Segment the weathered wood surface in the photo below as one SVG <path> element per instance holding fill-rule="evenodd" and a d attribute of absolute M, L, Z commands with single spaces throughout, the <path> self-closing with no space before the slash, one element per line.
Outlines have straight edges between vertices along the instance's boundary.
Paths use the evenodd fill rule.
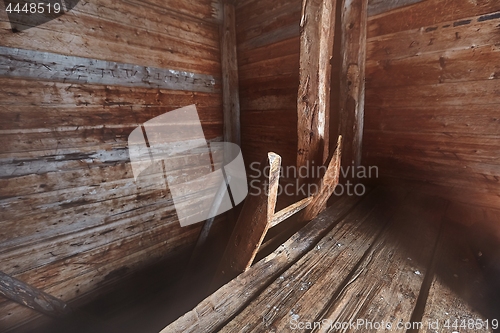
<path fill-rule="evenodd" d="M 314 321 L 315 317 L 314 313 L 318 314 L 328 303 L 332 293 L 341 286 L 373 243 L 396 208 L 394 197 L 379 191 L 375 191 L 362 201 L 351 214 L 346 217 L 305 255 L 264 290 L 260 293 L 258 297 L 224 327 L 220 332 L 248 332 L 289 331 L 291 323 L 294 319 L 302 321 Z"/>
<path fill-rule="evenodd" d="M 396 33 L 409 30 L 438 25 L 444 22 L 455 20 L 459 21 L 475 15 L 486 15 L 500 10 L 500 3 L 495 0 L 474 1 L 464 0 L 455 0 L 449 3 L 438 0 L 426 0 L 413 5 L 372 17 L 368 24 L 368 38 Z"/>
<path fill-rule="evenodd" d="M 202 302 L 195 308 L 164 329 L 161 333 L 170 332 L 195 332 L 199 333 L 215 331 L 223 325 L 232 317 L 244 309 L 247 303 L 259 294 L 273 280 L 278 277 L 291 265 L 298 260 L 308 251 L 356 205 L 360 198 L 356 197 L 344 197 L 306 226 L 295 234 L 270 255 L 257 263 L 248 271 L 240 275 L 218 290 Z"/>
<path fill-rule="evenodd" d="M 496 305 L 497 301 L 486 281 L 481 267 L 477 260 L 477 254 L 472 252 L 468 239 L 467 230 L 446 222 L 441 233 L 435 260 L 435 270 L 429 290 L 426 304 L 420 320 L 424 324 L 421 332 L 435 332 L 438 323 L 441 330 L 445 330 L 465 332 L 493 332 L 491 320 L 496 318 Z M 489 318 L 488 329 L 485 323 Z M 430 322 L 435 326 L 429 326 Z"/>
<path fill-rule="evenodd" d="M 366 95 L 364 145 L 364 159 L 366 164 L 379 166 L 382 178 L 400 181 L 407 180 L 425 182 L 430 189 L 456 202 L 479 205 L 487 208 L 500 209 L 500 204 L 497 199 L 500 192 L 498 180 L 499 155 L 498 140 L 500 125 L 495 107 L 499 102 L 497 91 L 498 67 L 500 4 L 496 1 L 473 2 L 458 0 L 446 5 L 442 1 L 428 0 L 371 18 L 369 22 L 369 35 L 367 41 Z M 482 227 L 499 230 L 483 219 Z M 464 219 L 471 214 L 463 213 Z"/>
<path fill-rule="evenodd" d="M 310 205 L 314 198 L 314 197 L 311 196 L 301 200 L 275 213 L 272 218 L 269 225 L 269 229 L 275 226 L 284 221 L 290 217 L 296 214 Z"/>
<path fill-rule="evenodd" d="M 299 63 L 299 28 L 301 12 L 301 0 L 288 0 L 273 2 L 262 0 L 255 1 L 236 1 L 236 24 L 240 89 L 242 150 L 245 158 L 245 162 L 248 166 L 253 162 L 259 162 L 262 156 L 269 151 L 273 151 L 283 157 L 283 167 L 296 165 L 297 131 L 297 95 Z"/>
<path fill-rule="evenodd" d="M 386 12 L 406 6 L 414 4 L 425 0 L 369 0 L 368 5 L 368 15 L 371 16 L 377 15 Z"/>
<path fill-rule="evenodd" d="M 360 318 L 368 322 L 390 323 L 393 331 L 406 332 L 406 327 L 398 327 L 398 323 L 410 323 L 424 279 L 433 256 L 439 229 L 446 207 L 446 201 L 438 198 L 426 196 L 414 193 L 410 193 L 404 204 L 400 207 L 379 239 L 372 246 L 365 259 L 351 276 L 349 280 L 335 296 L 329 305 L 317 319 L 321 320 L 326 319 L 331 322 L 345 322 L 354 321 Z M 352 299 L 357 299 L 357 302 L 347 302 Z M 351 327 L 347 332 L 356 332 Z M 377 331 L 387 330 L 383 327 Z"/>
<path fill-rule="evenodd" d="M 96 289 L 112 284 L 142 268 L 186 249 L 194 243 L 200 226 L 180 228 L 169 192 L 153 185 L 154 174 L 134 183 L 127 150 L 127 138 L 131 131 L 141 124 L 168 111 L 196 103 L 207 140 L 221 141 L 223 132 L 222 97 L 220 91 L 221 66 L 219 29 L 220 9 L 216 2 L 175 0 L 164 2 L 153 0 L 149 2 L 94 0 L 80 3 L 72 11 L 43 25 L 13 34 L 4 11 L 0 13 L 3 52 L 0 89 L 0 137 L 3 143 L 0 149 L 0 270 L 66 302 L 89 299 Z M 0 302 L 0 328 L 5 329 L 19 325 L 39 315 L 35 311 L 2 298 Z M 157 80 L 170 72 L 180 79 Z"/>
<path fill-rule="evenodd" d="M 224 116 L 224 141 L 241 145 L 241 139 L 240 110 L 239 93 L 239 82 L 236 37 L 235 6 L 231 3 L 224 0 L 222 5 L 223 7 L 223 18 L 221 26 L 221 55 L 222 77 L 223 110 Z"/>
<path fill-rule="evenodd" d="M 261 175 L 258 181 L 258 189 L 257 193 L 250 192 L 244 203 L 238 219 L 229 240 L 213 280 L 212 287 L 217 288 L 226 283 L 241 273 L 246 271 L 251 265 L 270 226 L 270 222 L 274 216 L 277 199 L 277 195 L 281 163 L 281 157 L 274 153 L 268 153 L 267 157 L 263 160 L 260 167 Z M 265 171 L 267 167 L 267 177 Z"/>
<path fill-rule="evenodd" d="M 68 305 L 62 301 L 42 291 L 27 284 L 0 271 L 0 295 L 1 295 L 22 305 L 30 308 L 36 311 L 52 317 L 60 317 L 70 312 L 70 309 Z"/>
<path fill-rule="evenodd" d="M 176 70 L 148 67 L 93 59 L 62 55 L 53 53 L 19 49 L 0 46 L 0 76 L 5 77 L 44 80 L 68 83 L 114 85 L 132 87 L 141 87 L 187 91 L 208 92 L 214 92 L 216 83 L 214 77 L 209 75 L 199 74 Z"/>
<path fill-rule="evenodd" d="M 297 102 L 298 121 L 297 126 L 298 143 L 297 154 L 297 168 L 307 166 L 314 161 L 318 165 L 324 164 L 329 157 L 329 134 L 331 63 L 333 52 L 336 1 L 303 0 L 300 25 L 301 29 L 300 44 L 299 84 Z M 306 183 L 312 180 L 301 180 Z"/>
<path fill-rule="evenodd" d="M 326 208 L 326 203 L 330 198 L 339 182 L 341 170 L 343 140 L 342 136 L 338 136 L 337 145 L 334 153 L 329 162 L 325 173 L 319 183 L 318 192 L 314 194 L 313 198 L 310 203 L 299 216 L 299 220 L 304 221 L 309 221 L 316 217 L 320 212 Z"/>
<path fill-rule="evenodd" d="M 364 120 L 365 92 L 365 71 L 366 51 L 367 15 L 368 0 L 352 0 L 344 3 L 341 15 L 341 55 L 339 117 L 339 134 L 344 137 L 344 143 L 342 167 L 346 170 L 350 167 L 357 167 L 361 165 L 361 158 L 363 138 Z"/>
<path fill-rule="evenodd" d="M 107 0 L 100 0 L 89 4 L 80 2 L 74 9 L 57 19 L 36 27 L 16 33 L 10 32 L 11 27 L 5 12 L 0 13 L 0 26 L 8 33 L 3 34 L 4 45 L 24 49 L 32 49 L 82 57 L 128 63 L 139 65 L 190 71 L 208 74 L 220 73 L 220 62 L 218 32 L 218 26 L 215 22 L 203 21 L 192 15 L 179 14 L 171 8 L 184 8 L 186 1 L 173 0 L 178 4 L 169 8 L 162 4 L 157 4 L 153 8 L 147 4 L 135 2 L 114 2 Z M 167 13 L 164 21 L 159 19 L 159 12 Z M 212 12 L 211 4 L 205 2 L 204 6 Z"/>

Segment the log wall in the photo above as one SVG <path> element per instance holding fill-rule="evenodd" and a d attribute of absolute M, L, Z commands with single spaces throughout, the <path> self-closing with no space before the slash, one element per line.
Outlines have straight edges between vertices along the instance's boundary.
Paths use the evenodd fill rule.
<path fill-rule="evenodd" d="M 146 121 L 171 110 L 196 103 L 207 140 L 220 140 L 222 133 L 222 101 L 220 87 L 219 4 L 210 0 L 126 1 L 104 0 L 82 0 L 73 10 L 47 23 L 24 30 L 10 24 L 3 7 L 0 13 L 0 201 L 0 270 L 65 301 L 81 299 L 145 266 L 173 255 L 195 243 L 199 225 L 180 228 L 169 191 L 149 188 L 146 183 L 134 182 L 127 149 L 127 139 L 132 130 Z M 0 297 L 0 332 L 39 316 L 36 312 Z"/>
<path fill-rule="evenodd" d="M 499 90 L 500 66 L 500 3 L 495 0 L 472 1 L 464 0 L 445 1 L 427 0 L 370 17 L 368 27 L 366 83 L 365 135 L 363 144 L 364 165 L 379 165 L 381 176 L 394 180 L 415 181 L 426 185 L 422 188 L 445 195 L 454 201 L 447 214 L 468 223 L 485 222 L 494 228 L 500 240 L 500 229 L 497 218 L 500 207 L 500 125 L 498 107 L 500 100 Z"/>
<path fill-rule="evenodd" d="M 283 156 L 282 166 L 295 165 L 297 156 L 297 95 L 299 79 L 299 28 L 301 12 L 301 0 L 283 0 L 277 1 L 255 0 L 242 0 L 237 2 L 236 14 L 241 113 L 242 148 L 247 166 L 253 162 L 260 162 L 267 152 L 271 151 Z"/>

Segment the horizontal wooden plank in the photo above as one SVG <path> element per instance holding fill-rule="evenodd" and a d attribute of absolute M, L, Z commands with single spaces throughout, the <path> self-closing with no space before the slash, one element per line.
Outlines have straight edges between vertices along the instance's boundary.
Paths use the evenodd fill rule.
<path fill-rule="evenodd" d="M 220 95 L 196 92 L 176 91 L 160 89 L 120 87 L 115 86 L 111 87 L 98 85 L 83 85 L 44 81 L 39 81 L 11 78 L 3 78 L 0 84 L 0 105 L 13 105 L 17 106 L 26 105 L 45 105 L 59 108 L 65 106 L 74 106 L 99 105 L 104 107 L 119 106 L 129 108 L 134 105 L 151 106 L 155 105 L 168 107 L 172 105 L 176 106 L 180 105 L 184 106 L 194 104 L 198 106 L 221 106 Z M 165 112 L 176 109 L 172 107 L 165 110 Z"/>
<path fill-rule="evenodd" d="M 367 88 L 385 87 L 392 86 L 414 86 L 456 82 L 473 81 L 492 80 L 500 78 L 500 65 L 495 61 L 500 55 L 500 47 L 490 45 L 480 47 L 476 47 L 463 50 L 453 51 L 445 49 L 439 52 L 424 54 L 414 57 L 392 60 L 371 61 L 367 65 L 366 74 Z"/>
<path fill-rule="evenodd" d="M 239 44 L 238 48 L 241 50 L 245 50 L 254 49 L 266 46 L 283 41 L 288 39 L 295 38 L 299 36 L 299 26 L 297 23 L 293 23 L 293 24 L 274 30 L 262 35 L 260 35 L 254 38 Z"/>
<path fill-rule="evenodd" d="M 369 22 L 368 31 L 368 38 L 385 35 L 402 31 L 410 30 L 428 26 L 437 25 L 444 22 L 464 19 L 471 16 L 488 14 L 496 11 L 500 11 L 500 4 L 495 0 L 476 1 L 472 2 L 468 0 L 455 0 L 451 2 L 446 2 L 439 0 L 426 0 L 411 6 L 406 7 L 373 17 Z"/>
<path fill-rule="evenodd" d="M 207 74 L 216 74 L 220 72 L 220 64 L 218 58 L 213 56 L 214 50 L 203 50 L 203 46 L 189 45 L 177 43 L 170 48 L 166 46 L 158 47 L 146 45 L 139 45 L 128 39 L 128 34 L 134 37 L 135 33 L 126 32 L 118 36 L 121 41 L 113 40 L 111 36 L 106 39 L 77 34 L 78 30 L 83 30 L 80 25 L 70 26 L 75 30 L 74 34 L 62 31 L 58 27 L 48 30 L 42 26 L 35 28 L 31 28 L 15 34 L 10 32 L 5 35 L 5 43 L 11 47 L 23 49 L 33 49 L 38 51 L 64 53 L 81 57 L 156 67 L 161 68 L 165 67 L 178 70 L 191 71 Z M 6 21 L 0 21 L 0 29 L 10 31 L 10 23 Z M 100 22 L 96 21 L 94 30 L 98 31 Z M 147 43 L 148 38 L 144 36 L 140 36 L 142 41 Z M 66 45 L 73 45 L 69 50 Z M 170 54 L 166 58 L 165 54 Z"/>
<path fill-rule="evenodd" d="M 218 25 L 210 20 L 200 21 L 198 17 L 188 16 L 191 15 L 198 16 L 204 11 L 185 13 L 181 13 L 177 10 L 183 2 L 178 1 L 176 8 L 163 6 L 163 8 L 152 6 L 149 2 L 128 0 L 129 1 L 103 0 L 92 0 L 94 1 L 83 3 L 79 3 L 71 10 L 74 12 L 89 15 L 126 26 L 176 37 L 182 40 L 189 41 L 218 48 Z M 214 1 L 212 4 L 213 14 L 216 14 L 217 7 Z M 204 6 L 204 10 L 208 12 L 210 8 L 208 4 Z"/>
<path fill-rule="evenodd" d="M 256 1 L 242 2 L 238 1 L 236 5 L 237 7 L 237 13 L 243 14 L 237 16 L 237 29 L 247 29 L 252 25 L 256 26 L 261 24 L 258 22 L 266 22 L 274 16 L 278 15 L 282 12 L 293 11 L 294 6 L 300 10 L 301 6 L 300 0 L 279 0 L 271 2 L 268 2 L 260 0 L 254 0 Z"/>
<path fill-rule="evenodd" d="M 246 80 L 255 78 L 278 77 L 286 75 L 290 75 L 296 73 L 299 62 L 299 54 L 294 54 L 286 56 L 260 61 L 252 62 L 251 64 L 243 65 L 239 66 L 240 72 L 240 80 Z"/>
<path fill-rule="evenodd" d="M 162 50 L 169 51 L 171 57 L 175 58 L 176 55 L 181 54 L 188 58 L 198 55 L 203 60 L 217 60 L 218 51 L 217 47 L 210 47 L 198 43 L 180 39 L 176 36 L 172 37 L 167 35 L 145 30 L 142 28 L 134 28 L 119 22 L 111 22 L 100 17 L 96 17 L 71 11 L 55 20 L 47 22 L 39 22 L 35 19 L 23 23 L 28 25 L 19 27 L 19 31 L 24 27 L 33 29 L 41 35 L 54 31 L 63 33 L 72 36 L 80 36 L 105 42 L 126 43 L 138 47 L 147 47 L 152 50 Z M 20 37 L 13 33 L 6 35 L 7 40 L 17 41 Z M 64 25 L 65 29 L 62 32 L 55 23 Z M 56 50 L 47 50 L 57 53 L 60 53 Z M 68 52 L 68 50 L 61 50 L 61 52 Z"/>
<path fill-rule="evenodd" d="M 187 91 L 194 91 L 211 93 L 215 92 L 215 80 L 213 76 L 168 69 L 164 69 L 148 67 L 70 56 L 66 56 L 54 53 L 18 49 L 16 48 L 0 47 L 0 76 L 45 80 L 68 83 L 112 85 L 131 87 L 143 87 Z"/>
<path fill-rule="evenodd" d="M 500 18 L 485 21 L 481 20 L 481 16 L 473 16 L 464 21 L 454 21 L 444 22 L 437 26 L 433 26 L 410 30 L 395 34 L 372 38 L 367 41 L 367 57 L 368 61 L 381 61 L 391 59 L 398 59 L 419 56 L 423 54 L 447 51 L 462 50 L 491 45 L 500 44 L 500 38 L 499 29 Z"/>
<path fill-rule="evenodd" d="M 500 132 L 500 117 L 497 116 L 497 109 L 496 105 L 444 106 L 428 107 L 424 105 L 417 107 L 409 108 L 379 107 L 372 107 L 367 110 L 365 117 L 365 128 L 370 131 L 391 132 L 399 132 L 403 127 L 407 132 L 416 133 L 433 133 L 438 134 L 449 133 L 456 137 L 462 134 L 466 136 L 471 135 L 481 137 L 498 136 Z"/>
<path fill-rule="evenodd" d="M 397 108 L 426 106 L 431 107 L 461 106 L 476 105 L 488 105 L 500 103 L 500 94 L 498 94 L 498 82 L 495 80 L 488 80 L 484 81 L 472 81 L 432 85 L 418 86 L 418 90 L 413 86 L 392 87 L 373 88 L 366 91 L 366 105 L 367 109 L 374 107 L 393 107 Z"/>
<path fill-rule="evenodd" d="M 177 238 L 180 245 L 176 247 L 172 246 L 177 243 L 163 241 L 155 245 L 142 247 L 140 241 L 135 243 L 135 246 L 124 247 L 117 243 L 104 249 L 100 248 L 100 254 L 89 255 L 90 253 L 82 253 L 81 257 L 75 256 L 59 263 L 53 269 L 61 275 L 57 283 L 43 288 L 45 292 L 51 293 L 67 300 L 78 301 L 83 298 L 92 298 L 91 292 L 116 282 L 130 274 L 158 261 L 174 255 L 192 241 L 196 234 L 191 231 Z M 3 302 L 0 306 L 4 315 L 0 317 L 0 327 L 10 327 L 27 321 L 32 318 L 35 314 L 16 304 Z M 32 271 L 39 279 L 38 285 L 43 285 L 44 278 L 54 283 L 54 275 L 47 270 L 44 276 Z M 110 261 L 113 255 L 117 255 L 117 260 Z M 92 260 L 96 260 L 95 264 Z"/>
<path fill-rule="evenodd" d="M 240 93 L 242 94 L 242 98 L 249 99 L 265 94 L 270 95 L 268 94 L 283 95 L 291 91 L 297 93 L 299 80 L 298 73 L 298 68 L 295 68 L 295 71 L 291 72 L 291 74 L 286 74 L 276 77 L 253 78 L 240 81 Z"/>
<path fill-rule="evenodd" d="M 209 21 L 218 20 L 218 10 L 217 1 L 209 0 L 196 0 L 192 1 L 184 0 L 150 0 L 146 1 L 132 0 L 126 0 L 126 2 L 140 6 L 150 6 L 160 12 L 164 11 L 178 13 L 190 17 L 198 18 L 204 21 Z"/>
<path fill-rule="evenodd" d="M 23 133 L 17 129 L 15 133 L 6 133 L 1 136 L 7 143 L 1 151 L 2 154 L 23 152 L 42 151 L 53 149 L 52 155 L 56 155 L 59 153 L 58 148 L 65 149 L 73 148 L 72 154 L 77 152 L 79 147 L 97 146 L 101 144 L 110 144 L 116 147 L 122 147 L 126 145 L 128 137 L 138 125 L 112 126 L 107 126 L 103 125 L 94 127 L 78 127 L 74 130 L 68 129 L 57 131 L 38 131 Z M 219 136 L 222 131 L 222 124 L 206 124 L 203 128 L 207 138 L 213 138 Z"/>
<path fill-rule="evenodd" d="M 477 186 L 494 194 L 499 192 L 500 177 L 497 175 L 498 166 L 494 165 L 489 165 L 484 163 L 458 162 L 447 160 L 441 160 L 435 157 L 426 157 L 411 155 L 399 155 L 396 157 L 385 157 L 381 154 L 368 155 L 370 162 L 378 167 L 382 177 L 387 173 L 399 175 L 405 175 L 411 179 L 419 179 L 425 182 L 429 182 L 438 181 L 449 186 L 458 186 L 464 188 Z"/>
<path fill-rule="evenodd" d="M 286 56 L 294 54 L 299 54 L 299 36 L 292 38 L 288 39 L 258 48 L 253 49 L 249 50 L 239 50 L 238 55 L 238 62 L 239 66 L 242 66 L 255 63 L 261 61 L 272 59 L 280 58 Z"/>
<path fill-rule="evenodd" d="M 377 15 L 386 12 L 399 8 L 418 3 L 424 0 L 370 0 L 368 3 L 368 15 L 371 16 Z"/>
<path fill-rule="evenodd" d="M 152 105 L 137 105 L 121 106 L 117 105 L 108 107 L 101 105 L 81 105 L 72 107 L 68 106 L 50 105 L 3 105 L 0 111 L 0 116 L 3 120 L 0 126 L 0 135 L 9 133 L 13 133 L 17 130 L 22 130 L 26 133 L 36 129 L 40 132 L 44 130 L 49 131 L 54 129 L 58 129 L 64 131 L 71 130 L 75 130 L 79 127 L 92 128 L 100 125 L 111 126 L 121 125 L 125 126 L 141 124 L 165 113 L 167 108 L 174 110 L 187 105 L 191 105 L 193 101 L 202 99 L 201 95 L 193 99 L 192 96 L 185 96 L 184 103 L 180 97 L 178 100 L 182 105 L 169 104 L 168 106 Z M 197 105 L 197 110 L 202 126 L 205 124 L 222 124 L 222 112 L 217 100 L 214 100 L 214 106 Z M 206 97 L 206 102 L 210 103 L 210 97 Z M 31 92 L 35 94 L 36 90 Z M 175 95 L 174 91 L 171 95 Z"/>

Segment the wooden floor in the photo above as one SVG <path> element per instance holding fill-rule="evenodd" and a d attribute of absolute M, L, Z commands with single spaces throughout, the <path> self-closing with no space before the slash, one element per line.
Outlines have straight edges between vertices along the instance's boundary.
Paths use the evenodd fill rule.
<path fill-rule="evenodd" d="M 98 300 L 91 306 L 79 311 L 77 317 L 54 323 L 47 328 L 33 331 L 42 332 L 118 332 L 157 333 L 174 320 L 163 332 L 387 332 L 492 332 L 493 319 L 500 319 L 499 303 L 500 297 L 500 267 L 492 267 L 487 260 L 491 247 L 475 235 L 476 231 L 445 221 L 448 201 L 409 190 L 376 188 L 362 198 L 354 197 L 342 197 L 317 218 L 306 225 L 268 256 L 262 255 L 252 268 L 204 299 L 213 271 L 207 269 L 194 280 L 183 279 L 177 284 L 166 283 L 169 273 L 150 272 L 139 286 L 130 286 Z M 148 290 L 142 296 L 132 290 Z M 127 295 L 136 295 L 128 300 Z"/>
<path fill-rule="evenodd" d="M 296 331 L 319 332 L 364 332 L 387 331 L 412 332 L 490 332 L 500 318 L 498 308 L 499 295 L 498 278 L 490 276 L 482 263 L 481 245 L 471 240 L 470 231 L 463 227 L 448 223 L 444 217 L 449 202 L 442 199 L 405 190 L 376 189 L 364 198 L 343 198 L 296 234 L 273 253 L 255 264 L 251 269 L 221 288 L 161 332 L 292 332 Z"/>

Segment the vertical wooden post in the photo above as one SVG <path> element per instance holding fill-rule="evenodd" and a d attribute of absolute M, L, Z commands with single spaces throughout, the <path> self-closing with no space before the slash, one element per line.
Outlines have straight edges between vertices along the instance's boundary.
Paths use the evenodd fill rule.
<path fill-rule="evenodd" d="M 341 51 L 341 71 L 340 94 L 340 112 L 339 133 L 344 137 L 343 156 L 343 168 L 360 166 L 361 160 L 364 117 L 365 87 L 366 38 L 367 32 L 367 16 L 368 0 L 344 0 L 341 21 L 342 30 Z"/>
<path fill-rule="evenodd" d="M 221 58 L 222 80 L 223 116 L 223 141 L 234 143 L 241 147 L 240 119 L 239 83 L 238 72 L 236 34 L 235 11 L 234 0 L 222 0 L 222 21 L 220 27 L 220 48 Z M 215 218 L 210 218 L 204 223 L 186 270 L 187 275 L 191 274 L 197 261 L 204 249 L 204 245 L 207 240 Z M 229 221 L 236 221 L 236 215 L 233 211 L 229 211 L 226 215 Z M 222 197 L 218 196 L 212 208 L 216 211 Z M 228 154 L 225 150 L 224 155 L 224 162 L 229 164 Z M 218 192 L 224 194 L 227 184 L 222 184 L 223 187 Z"/>
<path fill-rule="evenodd" d="M 221 26 L 220 37 L 222 76 L 223 113 L 224 115 L 224 141 L 234 143 L 240 145 L 241 141 L 240 126 L 240 114 L 239 85 L 236 40 L 235 6 L 230 0 L 222 0 L 223 12 L 223 18 Z"/>
<path fill-rule="evenodd" d="M 298 146 L 297 167 L 308 166 L 314 161 L 316 165 L 323 165 L 328 157 L 330 98 L 331 68 L 331 61 L 333 54 L 334 33 L 336 0 L 303 0 L 301 21 L 299 85 L 297 105 L 298 109 Z"/>

